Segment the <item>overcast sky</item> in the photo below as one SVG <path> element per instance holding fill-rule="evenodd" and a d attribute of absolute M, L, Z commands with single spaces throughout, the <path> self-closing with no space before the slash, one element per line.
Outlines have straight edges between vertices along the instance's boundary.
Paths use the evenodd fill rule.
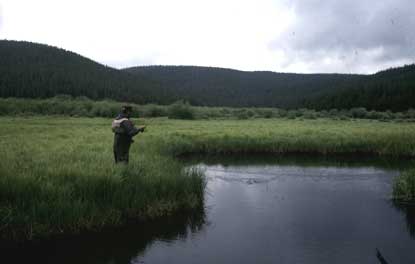
<path fill-rule="evenodd" d="M 24 40 L 57 46 L 75 52 L 104 64 L 118 68 L 140 65 L 191 65 L 223 67 L 244 70 L 262 70 L 309 73 L 318 72 L 371 73 L 387 68 L 415 62 L 415 0 L 204 0 L 119 0 L 115 1 L 95 0 L 0 0 L 0 39 Z"/>

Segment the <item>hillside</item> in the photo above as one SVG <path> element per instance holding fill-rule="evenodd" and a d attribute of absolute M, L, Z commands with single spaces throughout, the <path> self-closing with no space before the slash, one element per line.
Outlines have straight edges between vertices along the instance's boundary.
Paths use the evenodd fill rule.
<path fill-rule="evenodd" d="M 415 108 L 415 64 L 395 68 L 379 72 L 373 75 L 368 76 L 353 86 L 349 84 L 346 85 L 336 93 L 329 93 L 314 100 L 310 100 L 304 104 L 310 108 L 323 109 L 340 108 L 349 109 L 355 107 L 365 107 L 371 110 L 382 110 L 403 111 L 411 108 Z"/>
<path fill-rule="evenodd" d="M 144 66 L 128 68 L 120 70 L 105 66 L 72 52 L 46 45 L 20 41 L 0 40 L 0 97 L 46 98 L 61 94 L 76 96 L 86 96 L 94 100 L 106 98 L 143 104 L 148 103 L 169 104 L 179 100 L 188 100 L 191 104 L 200 106 L 265 107 L 296 108 L 305 107 L 320 109 L 363 107 L 370 109 L 399 111 L 415 107 L 415 65 L 391 69 L 370 75 L 322 74 L 302 74 L 267 72 L 263 71 L 250 72 L 219 68 L 190 66 Z"/>
<path fill-rule="evenodd" d="M 72 52 L 46 45 L 27 42 L 1 40 L 0 45 L 0 97 L 15 97 L 44 98 L 53 96 L 59 94 L 66 94 L 74 96 L 86 96 L 92 99 L 112 98 L 116 100 L 129 101 L 140 103 L 152 102 L 156 100 L 162 102 L 159 98 L 156 92 L 158 84 L 139 75 L 133 75 L 100 64 Z"/>
<path fill-rule="evenodd" d="M 329 92 L 336 90 L 346 83 L 353 83 L 364 77 L 357 75 L 327 74 L 301 74 L 266 72 L 248 72 L 229 69 L 205 67 L 187 66 L 143 66 L 123 69 L 124 71 L 135 74 L 139 74 L 153 80 L 160 82 L 162 87 L 169 90 L 173 90 L 175 99 L 185 99 L 195 105 L 220 106 L 231 106 L 235 107 L 242 106 L 256 106 L 279 107 L 288 108 L 301 106 L 304 100 L 311 100 Z"/>

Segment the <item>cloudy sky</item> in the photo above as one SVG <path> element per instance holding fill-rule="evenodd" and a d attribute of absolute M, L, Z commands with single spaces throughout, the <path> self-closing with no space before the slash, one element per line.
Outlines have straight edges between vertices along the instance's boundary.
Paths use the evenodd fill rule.
<path fill-rule="evenodd" d="M 200 0 L 73 0 L 69 1 L 51 0 L 0 0 L 0 39 L 24 40 L 48 44 L 70 50 L 97 61 L 118 68 L 139 65 L 194 65 L 223 67 L 244 70 L 266 70 L 282 72 L 297 72 L 308 73 L 317 72 L 372 73 L 382 69 L 415 62 L 415 2 L 411 0 Z"/>

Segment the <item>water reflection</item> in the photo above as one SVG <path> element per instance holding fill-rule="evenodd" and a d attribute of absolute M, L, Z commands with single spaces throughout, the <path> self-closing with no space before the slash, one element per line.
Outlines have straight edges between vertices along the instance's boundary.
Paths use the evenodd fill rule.
<path fill-rule="evenodd" d="M 93 264 L 113 264 L 140 263 L 140 261 L 133 261 L 156 241 L 161 241 L 168 243 L 184 239 L 202 230 L 205 224 L 205 211 L 201 209 L 195 212 L 189 213 L 183 213 L 164 219 L 150 222 L 131 225 L 98 233 L 88 234 L 77 236 L 60 238 L 48 241 L 34 242 L 19 247 L 2 245 L 1 250 L 2 263 L 6 258 L 6 263 L 55 263 L 71 264 L 75 263 L 80 264 L 84 263 Z"/>
<path fill-rule="evenodd" d="M 415 257 L 412 253 L 415 244 L 415 206 L 391 203 L 392 182 L 402 169 L 413 166 L 413 162 L 409 160 L 396 160 L 367 157 L 331 157 L 295 155 L 291 156 L 227 156 L 195 157 L 185 162 L 191 167 L 196 166 L 204 169 L 207 181 L 204 209 L 193 214 L 183 214 L 163 220 L 95 234 L 56 240 L 11 251 L 6 254 L 24 263 L 105 263 L 109 264 L 140 263 L 289 263 L 309 264 L 332 263 L 340 264 L 359 263 L 388 263 L 415 264 Z"/>
<path fill-rule="evenodd" d="M 415 162 L 410 159 L 405 159 L 399 158 L 368 155 L 360 155 L 357 157 L 354 155 L 317 155 L 303 154 L 298 154 L 271 155 L 267 154 L 229 154 L 223 155 L 219 154 L 213 155 L 194 155 L 181 157 L 182 161 L 190 165 L 198 164 L 202 163 L 208 165 L 220 165 L 224 167 L 230 166 L 253 165 L 266 165 L 295 166 L 304 168 L 313 167 L 336 167 L 345 168 L 372 167 L 390 170 L 401 170 L 407 168 L 415 167 Z"/>
<path fill-rule="evenodd" d="M 415 204 L 411 203 L 405 203 L 394 201 L 393 200 L 393 205 L 400 211 L 405 215 L 406 223 L 408 231 L 412 238 L 415 239 Z"/>

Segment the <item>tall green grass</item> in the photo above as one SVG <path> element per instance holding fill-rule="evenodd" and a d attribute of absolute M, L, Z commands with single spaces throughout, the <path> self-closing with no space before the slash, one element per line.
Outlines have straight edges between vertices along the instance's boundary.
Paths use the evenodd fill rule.
<path fill-rule="evenodd" d="M 411 169 L 403 173 L 395 179 L 393 189 L 393 197 L 395 201 L 400 202 L 405 202 L 414 203 L 415 205 L 415 169 Z"/>
<path fill-rule="evenodd" d="M 155 119 L 150 121 L 150 127 L 155 126 L 160 129 L 158 135 L 157 143 L 163 145 L 160 150 L 174 156 L 189 153 L 288 153 L 352 154 L 364 154 L 415 157 L 415 124 L 409 123 L 390 123 L 375 121 L 360 120 L 354 121 L 346 121 L 325 119 L 307 120 L 262 119 L 246 120 L 187 121 L 180 121 Z"/>
<path fill-rule="evenodd" d="M 203 206 L 203 196 L 204 180 L 200 172 L 184 170 L 181 164 L 171 157 L 159 155 L 152 147 L 142 149 L 136 145 L 132 149 L 132 162 L 127 166 L 113 164 L 112 147 L 112 134 L 108 127 L 109 120 L 77 119 L 58 119 L 39 118 L 35 119 L 2 119 L 2 125 L 0 129 L 1 142 L 0 153 L 0 232 L 3 239 L 22 240 L 64 232 L 78 232 L 82 230 L 96 230 L 105 226 L 122 224 L 131 219 L 152 218 L 170 214 L 179 210 L 189 210 Z"/>
<path fill-rule="evenodd" d="M 131 149 L 129 166 L 114 166 L 112 153 L 113 135 L 110 129 L 111 119 L 95 118 L 34 117 L 26 118 L 1 117 L 0 124 L 0 236 L 7 239 L 24 240 L 59 233 L 78 232 L 84 230 L 96 230 L 109 225 L 120 225 L 131 219 L 147 219 L 170 214 L 182 210 L 191 210 L 203 206 L 204 180 L 201 172 L 186 169 L 174 156 L 196 153 L 242 153 L 265 152 L 277 154 L 291 152 L 331 154 L 342 153 L 354 154 L 359 153 L 415 157 L 415 123 L 389 123 L 374 121 L 346 121 L 323 119 L 307 120 L 269 119 L 192 121 L 161 118 L 137 120 L 137 124 L 147 124 L 146 132 L 137 136 Z"/>

